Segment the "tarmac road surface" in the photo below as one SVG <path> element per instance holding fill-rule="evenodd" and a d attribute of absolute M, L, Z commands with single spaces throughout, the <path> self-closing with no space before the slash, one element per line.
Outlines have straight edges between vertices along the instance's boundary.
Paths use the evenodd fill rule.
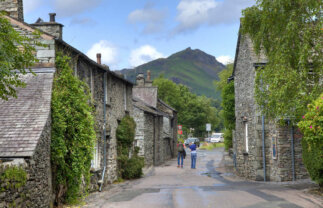
<path fill-rule="evenodd" d="M 183 169 L 177 167 L 177 159 L 173 159 L 162 166 L 151 168 L 143 178 L 119 184 L 114 184 L 105 191 L 92 194 L 87 198 L 85 207 L 90 208 L 205 208 L 230 208 L 239 207 L 262 208 L 299 208 L 303 207 L 308 208 L 316 208 L 323 207 L 323 201 L 322 197 L 311 195 L 306 192 L 306 188 L 314 186 L 309 180 L 305 181 L 290 183 L 257 182 L 247 181 L 237 177 L 230 173 L 221 171 L 223 162 L 223 148 L 218 148 L 211 151 L 198 150 L 197 169 L 190 169 L 190 155 L 188 150 Z"/>

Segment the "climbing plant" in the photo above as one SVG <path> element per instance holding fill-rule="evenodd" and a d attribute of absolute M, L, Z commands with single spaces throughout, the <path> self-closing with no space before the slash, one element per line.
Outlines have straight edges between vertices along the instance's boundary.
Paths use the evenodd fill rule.
<path fill-rule="evenodd" d="M 91 96 L 88 86 L 73 75 L 73 72 L 69 64 L 71 59 L 58 53 L 56 60 L 57 73 L 54 80 L 52 98 L 52 131 L 51 154 L 51 161 L 53 170 L 54 182 L 54 188 L 56 195 L 56 203 L 75 203 L 81 197 L 90 180 L 90 174 L 91 162 L 96 136 L 94 124 L 93 107 L 91 104 Z M 85 189 L 82 186 L 85 181 Z"/>
<path fill-rule="evenodd" d="M 132 149 L 135 135 L 136 124 L 133 118 L 128 115 L 126 115 L 121 121 L 116 131 L 117 141 L 118 162 L 119 176 L 124 179 L 128 179 L 139 178 L 142 174 L 142 169 L 144 166 L 144 159 L 136 154 L 140 151 L 136 147 L 130 159 L 129 156 Z"/>
<path fill-rule="evenodd" d="M 1 167 L 0 165 L 0 179 L 1 183 L 0 192 L 6 191 L 9 190 L 15 190 L 25 185 L 27 181 L 27 174 L 25 170 L 21 167 L 14 166 L 6 167 Z"/>

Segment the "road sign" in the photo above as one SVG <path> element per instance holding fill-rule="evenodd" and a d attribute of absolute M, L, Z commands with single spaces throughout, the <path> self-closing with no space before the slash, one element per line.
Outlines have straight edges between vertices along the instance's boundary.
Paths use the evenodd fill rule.
<path fill-rule="evenodd" d="M 178 130 L 182 130 L 182 125 L 178 125 Z"/>
<path fill-rule="evenodd" d="M 207 124 L 206 125 L 206 131 L 211 131 L 211 124 L 209 123 Z"/>
<path fill-rule="evenodd" d="M 181 135 L 183 134 L 183 131 L 182 130 L 178 130 L 178 134 Z"/>

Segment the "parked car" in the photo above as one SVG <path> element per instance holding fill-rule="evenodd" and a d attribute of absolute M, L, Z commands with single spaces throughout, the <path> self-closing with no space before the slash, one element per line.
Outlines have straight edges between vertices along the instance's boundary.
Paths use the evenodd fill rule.
<path fill-rule="evenodd" d="M 200 145 L 200 140 L 197 138 L 192 137 L 187 139 L 184 141 L 185 146 L 187 146 L 187 147 L 191 144 L 189 143 L 193 143 L 194 142 L 198 148 Z"/>
<path fill-rule="evenodd" d="M 224 140 L 223 133 L 214 133 L 211 138 L 210 141 L 212 143 L 216 143 L 225 141 Z"/>

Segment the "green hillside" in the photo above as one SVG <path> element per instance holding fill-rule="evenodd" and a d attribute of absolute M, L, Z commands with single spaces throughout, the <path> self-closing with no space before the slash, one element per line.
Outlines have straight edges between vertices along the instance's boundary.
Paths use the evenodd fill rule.
<path fill-rule="evenodd" d="M 137 67 L 133 69 L 124 69 L 119 72 L 125 75 L 128 80 L 135 82 L 135 78 L 138 73 L 142 73 L 146 74 L 147 69 L 151 71 L 152 79 L 159 76 L 160 74 L 164 74 L 164 77 L 173 81 L 176 83 L 180 83 L 185 85 L 189 87 L 191 91 L 199 95 L 204 95 L 208 97 L 215 98 L 220 98 L 220 93 L 215 91 L 213 84 L 213 80 L 218 80 L 218 73 L 223 70 L 225 66 L 217 61 L 214 56 L 212 56 L 198 49 L 192 50 L 190 47 L 184 50 L 179 52 L 172 55 L 167 58 L 158 59 L 147 63 Z"/>

